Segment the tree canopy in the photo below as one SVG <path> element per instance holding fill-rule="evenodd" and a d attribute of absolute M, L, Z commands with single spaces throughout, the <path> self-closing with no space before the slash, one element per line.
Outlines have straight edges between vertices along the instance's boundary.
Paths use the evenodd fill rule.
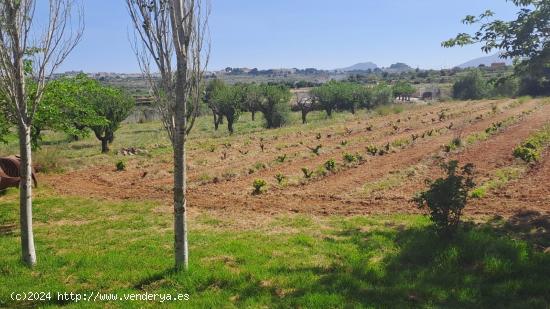
<path fill-rule="evenodd" d="M 469 25 L 480 24 L 479 30 L 473 34 L 460 33 L 455 37 L 442 43 L 443 47 L 463 46 L 478 43 L 482 43 L 482 50 L 487 53 L 495 50 L 499 51 L 502 58 L 510 58 L 517 59 L 516 74 L 522 78 L 522 89 L 524 93 L 539 94 L 550 94 L 550 43 L 548 39 L 550 35 L 550 1 L 544 0 L 509 0 L 519 8 L 516 20 L 506 21 L 495 19 L 492 11 L 488 10 L 478 16 L 468 15 L 463 19 L 463 23 Z"/>

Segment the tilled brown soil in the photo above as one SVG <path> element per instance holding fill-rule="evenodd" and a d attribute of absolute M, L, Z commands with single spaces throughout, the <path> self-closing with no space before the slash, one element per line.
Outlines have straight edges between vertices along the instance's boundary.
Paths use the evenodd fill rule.
<path fill-rule="evenodd" d="M 336 215 L 414 213 L 419 212 L 409 200 L 418 191 L 424 188 L 424 178 L 440 175 L 433 156 L 473 163 L 480 177 L 490 174 L 495 169 L 513 164 L 512 149 L 531 133 L 550 121 L 550 105 L 541 105 L 541 100 L 534 100 L 518 106 L 509 106 L 511 100 L 497 102 L 498 112 L 494 112 L 495 101 L 460 102 L 417 107 L 397 115 L 360 119 L 314 131 L 294 132 L 261 140 L 255 135 L 235 137 L 230 146 L 222 148 L 226 156 L 220 158 L 220 151 L 193 149 L 189 155 L 190 169 L 189 205 L 193 213 L 209 212 L 222 216 L 252 219 L 261 216 L 290 213 L 300 213 L 318 215 Z M 170 162 L 129 165 L 128 171 L 116 172 L 111 167 L 97 166 L 60 175 L 46 175 L 43 180 L 61 194 L 110 199 L 153 200 L 163 202 L 162 210 L 171 211 L 170 206 L 172 179 Z M 506 216 L 519 209 L 533 209 L 545 213 L 550 212 L 549 195 L 550 162 L 547 157 L 520 179 L 511 182 L 501 191 L 490 194 L 487 198 L 474 202 L 467 212 L 472 215 L 488 215 L 495 214 Z M 517 116 L 519 121 L 485 140 L 448 154 L 440 149 L 454 137 L 483 131 L 493 123 Z M 411 138 L 413 134 L 420 136 L 432 128 L 435 133 L 402 147 L 394 147 L 390 153 L 382 156 L 369 156 L 364 149 L 369 145 L 383 146 L 388 143 Z M 300 180 L 302 166 L 313 170 L 329 159 L 337 160 L 339 166 L 338 170 L 309 180 Z M 416 172 L 377 192 L 364 193 L 363 187 L 407 170 L 416 166 Z M 252 181 L 258 178 L 266 179 L 270 184 L 266 193 L 252 196 Z M 345 164 L 342 159 L 343 153 L 359 153 L 366 159 L 358 164 Z M 225 180 L 219 175 L 215 181 L 201 184 L 198 178 L 206 173 L 220 175 L 229 171 L 233 174 Z M 292 180 L 288 186 L 277 186 L 274 176 L 280 172 Z M 246 171 L 259 161 L 268 167 L 250 174 Z M 320 155 L 314 155 L 306 146 L 312 146 L 322 144 Z M 278 164 L 274 158 L 285 153 L 289 159 Z M 261 141 L 266 146 L 263 152 L 258 146 Z M 443 110 L 445 117 L 439 117 Z M 372 125 L 372 130 L 365 129 Z"/>

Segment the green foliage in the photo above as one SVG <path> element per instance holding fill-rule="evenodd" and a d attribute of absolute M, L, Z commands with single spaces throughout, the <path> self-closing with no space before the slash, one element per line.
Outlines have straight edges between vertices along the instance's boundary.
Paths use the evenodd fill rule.
<path fill-rule="evenodd" d="M 494 97 L 513 97 L 517 95 L 519 91 L 519 85 L 520 87 L 519 80 L 514 76 L 507 76 L 509 77 L 502 78 L 495 80 L 492 84 L 492 90 L 491 95 Z"/>
<path fill-rule="evenodd" d="M 399 98 L 400 96 L 403 100 L 407 97 L 409 97 L 416 92 L 416 90 L 413 85 L 405 81 L 399 80 L 393 87 L 393 92 L 394 96 Z"/>
<path fill-rule="evenodd" d="M 329 159 L 324 163 L 324 167 L 327 171 L 331 172 L 335 170 L 336 168 L 336 163 L 334 159 Z"/>
<path fill-rule="evenodd" d="M 206 95 L 207 104 L 214 112 L 219 117 L 225 117 L 227 121 L 228 131 L 232 134 L 234 131 L 234 124 L 238 119 L 241 113 L 243 102 L 245 98 L 245 87 L 241 85 L 227 85 L 216 79 L 211 82 L 207 88 Z M 218 118 L 218 123 L 221 121 Z"/>
<path fill-rule="evenodd" d="M 311 93 L 320 106 L 324 109 L 329 117 L 331 116 L 334 110 L 347 110 L 354 113 L 359 106 L 364 107 L 369 107 L 370 103 L 370 93 L 368 89 L 358 84 L 347 82 L 339 82 L 332 80 L 324 84 L 311 90 Z"/>
<path fill-rule="evenodd" d="M 516 20 L 506 21 L 493 18 L 494 14 L 490 9 L 478 16 L 467 15 L 462 22 L 469 25 L 480 24 L 480 29 L 475 34 L 461 33 L 455 37 L 442 43 L 444 47 L 462 46 L 471 44 L 482 43 L 481 49 L 487 53 L 497 49 L 503 58 L 523 59 L 515 67 L 515 75 L 521 79 L 520 93 L 524 94 L 541 95 L 550 94 L 550 46 L 547 39 L 548 35 L 548 24 L 550 24 L 550 2 L 537 0 L 510 0 L 519 10 Z"/>
<path fill-rule="evenodd" d="M 448 163 L 444 163 L 440 166 L 447 174 L 447 178 L 439 178 L 434 181 L 426 180 L 430 188 L 426 191 L 422 192 L 413 199 L 420 209 L 426 207 L 430 210 L 430 216 L 438 233 L 449 236 L 455 232 L 460 220 L 462 212 L 467 203 L 468 195 L 469 191 L 476 186 L 473 181 L 473 170 L 474 168 L 472 164 L 466 164 L 459 173 L 458 169 L 458 161 L 455 160 Z"/>
<path fill-rule="evenodd" d="M 472 70 L 466 75 L 460 78 L 454 83 L 453 88 L 453 97 L 457 99 L 464 100 L 475 100 L 484 98 L 488 96 L 490 92 L 490 88 L 487 82 L 483 77 L 479 70 Z"/>
<path fill-rule="evenodd" d="M 135 102 L 131 96 L 121 90 L 111 87 L 101 86 L 98 82 L 90 82 L 86 89 L 86 95 L 87 99 L 97 116 L 102 117 L 108 121 L 105 123 L 97 123 L 88 126 L 94 133 L 97 139 L 102 142 L 102 152 L 108 152 L 109 150 L 108 144 L 112 143 L 114 139 L 114 134 L 118 129 L 123 120 L 125 120 L 134 108 Z"/>
<path fill-rule="evenodd" d="M 371 105 L 371 106 L 375 106 L 389 104 L 392 102 L 393 98 L 393 90 L 391 86 L 381 83 L 373 88 L 371 98 L 372 98 Z"/>
<path fill-rule="evenodd" d="M 550 144 L 550 125 L 546 125 L 543 129 L 537 132 L 532 135 L 525 141 L 520 145 L 515 148 L 513 153 L 516 158 L 519 158 L 528 163 L 538 161 L 540 158 L 542 152 L 547 145 Z"/>
<path fill-rule="evenodd" d="M 7 143 L 6 137 L 9 133 L 9 130 L 10 126 L 8 121 L 3 113 L 0 113 L 0 143 Z"/>
<path fill-rule="evenodd" d="M 124 162 L 120 160 L 120 161 L 117 162 L 115 166 L 117 171 L 124 171 L 126 168 L 126 166 Z"/>
<path fill-rule="evenodd" d="M 267 182 L 265 180 L 261 179 L 255 179 L 253 182 L 253 187 L 254 189 L 253 194 L 261 194 L 264 189 L 264 188 L 267 184 Z"/>
<path fill-rule="evenodd" d="M 258 105 L 258 109 L 264 116 L 266 128 L 279 128 L 289 122 L 290 114 L 290 108 L 289 101 L 291 97 L 291 94 L 289 89 L 283 86 L 269 85 L 262 85 L 261 88 L 262 99 Z"/>

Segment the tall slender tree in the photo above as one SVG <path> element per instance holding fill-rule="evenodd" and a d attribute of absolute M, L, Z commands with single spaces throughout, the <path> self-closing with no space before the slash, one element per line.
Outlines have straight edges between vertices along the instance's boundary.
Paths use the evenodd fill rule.
<path fill-rule="evenodd" d="M 163 123 L 173 146 L 174 172 L 173 202 L 174 206 L 174 236 L 175 266 L 176 270 L 188 268 L 187 213 L 186 190 L 186 155 L 185 144 L 199 110 L 199 105 L 202 95 L 200 86 L 209 56 L 208 27 L 208 19 L 210 12 L 210 4 L 208 0 L 126 0 L 127 8 L 135 29 L 135 37 L 133 47 L 145 79 L 148 81 Z M 151 72 L 154 65 L 158 75 Z"/>
<path fill-rule="evenodd" d="M 36 0 L 0 0 L 0 92 L 5 93 L 6 102 L 11 114 L 16 116 L 18 128 L 21 162 L 20 203 L 20 219 L 21 231 L 22 259 L 27 265 L 32 266 L 36 264 L 36 257 L 32 225 L 32 180 L 31 176 L 32 168 L 31 132 L 35 113 L 42 100 L 45 87 L 53 73 L 66 58 L 81 39 L 84 27 L 82 12 L 73 0 L 49 0 L 48 5 L 49 18 L 45 26 L 39 28 L 33 23 L 36 4 Z M 77 18 L 73 20 L 75 13 Z M 28 86 L 32 83 L 33 87 Z"/>

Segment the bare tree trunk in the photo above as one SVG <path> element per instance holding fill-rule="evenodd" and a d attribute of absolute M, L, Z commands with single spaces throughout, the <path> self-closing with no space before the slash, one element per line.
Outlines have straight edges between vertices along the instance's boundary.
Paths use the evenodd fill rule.
<path fill-rule="evenodd" d="M 109 140 L 106 136 L 105 138 L 101 139 L 102 151 L 102 153 L 108 153 L 110 151 L 109 144 Z"/>
<path fill-rule="evenodd" d="M 36 263 L 36 255 L 34 242 L 32 218 L 32 169 L 31 136 L 31 130 L 27 125 L 20 124 L 19 137 L 21 162 L 20 173 L 21 177 L 20 186 L 20 215 L 21 235 L 22 257 L 23 262 L 30 266 L 34 266 Z"/>
<path fill-rule="evenodd" d="M 186 80 L 187 67 L 186 54 L 184 52 L 177 54 L 176 88 L 175 86 L 175 131 L 173 144 L 174 146 L 174 234 L 175 266 L 176 270 L 188 269 L 188 250 L 186 204 L 186 154 L 185 149 L 187 121 L 186 115 L 187 107 L 187 100 L 184 87 Z"/>

